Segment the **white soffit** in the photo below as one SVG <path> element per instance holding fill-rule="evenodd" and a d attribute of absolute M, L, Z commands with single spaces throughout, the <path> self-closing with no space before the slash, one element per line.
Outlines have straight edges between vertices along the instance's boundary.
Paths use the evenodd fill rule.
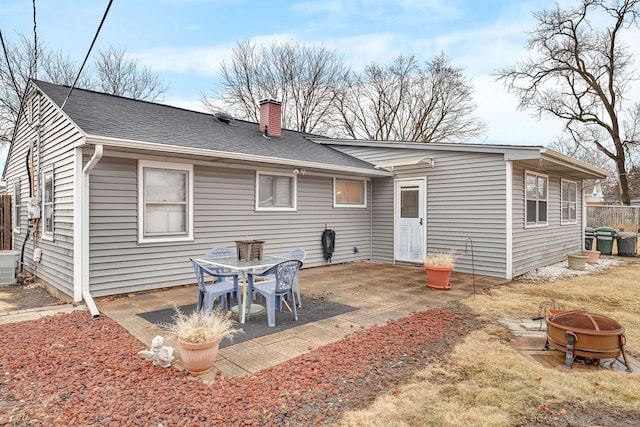
<path fill-rule="evenodd" d="M 395 167 L 402 166 L 407 166 L 421 164 L 425 164 L 432 168 L 435 166 L 435 159 L 428 157 L 416 157 L 414 158 L 403 159 L 395 160 L 385 161 L 375 164 L 375 169 L 387 169 L 392 171 Z"/>

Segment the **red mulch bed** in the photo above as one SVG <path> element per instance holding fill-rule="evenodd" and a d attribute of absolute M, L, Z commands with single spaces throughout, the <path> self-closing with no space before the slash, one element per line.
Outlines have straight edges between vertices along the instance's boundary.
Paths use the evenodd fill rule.
<path fill-rule="evenodd" d="M 467 313 L 454 308 L 443 308 L 420 312 L 388 324 L 354 332 L 340 341 L 317 349 L 253 376 L 222 378 L 208 385 L 189 377 L 183 370 L 156 367 L 136 354 L 146 347 L 108 317 L 91 320 L 86 312 L 50 316 L 43 319 L 0 326 L 0 425 L 20 426 L 79 425 L 201 426 L 224 425 L 265 426 L 326 424 L 338 420 L 345 411 L 366 407 L 381 393 L 392 392 L 417 370 L 435 358 L 442 358 L 476 323 Z"/>

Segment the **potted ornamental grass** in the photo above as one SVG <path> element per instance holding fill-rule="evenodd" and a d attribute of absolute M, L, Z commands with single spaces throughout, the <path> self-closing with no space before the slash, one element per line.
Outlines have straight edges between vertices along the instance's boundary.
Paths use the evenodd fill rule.
<path fill-rule="evenodd" d="M 453 251 L 448 252 L 438 252 L 428 253 L 424 258 L 424 266 L 427 278 L 427 287 L 435 289 L 448 289 L 452 286 L 449 282 L 454 265 L 455 257 Z"/>
<path fill-rule="evenodd" d="M 188 315 L 184 313 L 175 305 L 175 313 L 172 317 L 172 322 L 159 325 L 160 327 L 176 337 L 180 351 L 182 362 L 186 370 L 195 376 L 199 375 L 210 370 L 215 362 L 220 342 L 225 338 L 231 338 L 243 330 L 235 328 L 235 323 L 231 318 L 232 313 L 215 310 L 207 314 L 204 310 L 194 311 Z"/>

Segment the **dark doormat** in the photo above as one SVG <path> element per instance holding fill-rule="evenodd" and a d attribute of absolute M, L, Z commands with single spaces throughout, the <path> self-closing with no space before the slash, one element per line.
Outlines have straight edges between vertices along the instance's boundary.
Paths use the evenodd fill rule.
<path fill-rule="evenodd" d="M 226 339 L 221 342 L 220 347 L 225 347 L 298 326 L 354 311 L 356 307 L 333 302 L 323 299 L 308 298 L 302 295 L 302 308 L 298 308 L 298 321 L 293 321 L 293 315 L 284 304 L 282 312 L 276 312 L 276 327 L 268 327 L 266 310 L 253 315 L 243 324 L 236 325 L 245 332 L 234 336 L 233 341 Z M 169 323 L 175 312 L 173 307 L 149 312 L 139 313 L 138 316 L 153 324 Z M 193 312 L 196 308 L 196 303 L 179 307 L 182 312 L 186 314 Z M 237 314 L 234 313 L 234 320 L 238 319 Z"/>

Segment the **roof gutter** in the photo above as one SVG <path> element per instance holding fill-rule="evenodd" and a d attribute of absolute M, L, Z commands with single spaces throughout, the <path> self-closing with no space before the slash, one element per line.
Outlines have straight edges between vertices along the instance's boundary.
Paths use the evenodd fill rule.
<path fill-rule="evenodd" d="M 88 144 L 104 145 L 111 147 L 145 150 L 168 153 L 172 155 L 179 154 L 201 157 L 210 157 L 251 162 L 258 162 L 309 169 L 313 168 L 317 168 L 347 173 L 352 173 L 373 176 L 393 176 L 393 173 L 388 171 L 356 167 L 354 166 L 342 166 L 331 164 L 297 160 L 225 151 L 198 148 L 180 147 L 173 145 L 162 144 L 115 138 L 108 138 L 92 135 L 87 135 L 85 142 L 77 145 L 79 147 Z"/>
<path fill-rule="evenodd" d="M 92 171 L 97 164 L 101 159 L 103 155 L 103 145 L 96 145 L 94 153 L 89 161 L 82 170 L 83 187 L 82 198 L 82 223 L 86 228 L 82 234 L 82 276 L 81 280 L 82 290 L 82 296 L 91 314 L 92 318 L 98 318 L 100 314 L 98 309 L 89 290 L 89 234 L 88 230 L 89 218 L 89 178 Z"/>
<path fill-rule="evenodd" d="M 541 156 L 545 160 L 565 166 L 569 166 L 587 173 L 597 175 L 601 178 L 609 177 L 611 174 L 605 170 L 569 156 L 563 154 L 554 150 L 543 148 L 540 152 Z"/>

